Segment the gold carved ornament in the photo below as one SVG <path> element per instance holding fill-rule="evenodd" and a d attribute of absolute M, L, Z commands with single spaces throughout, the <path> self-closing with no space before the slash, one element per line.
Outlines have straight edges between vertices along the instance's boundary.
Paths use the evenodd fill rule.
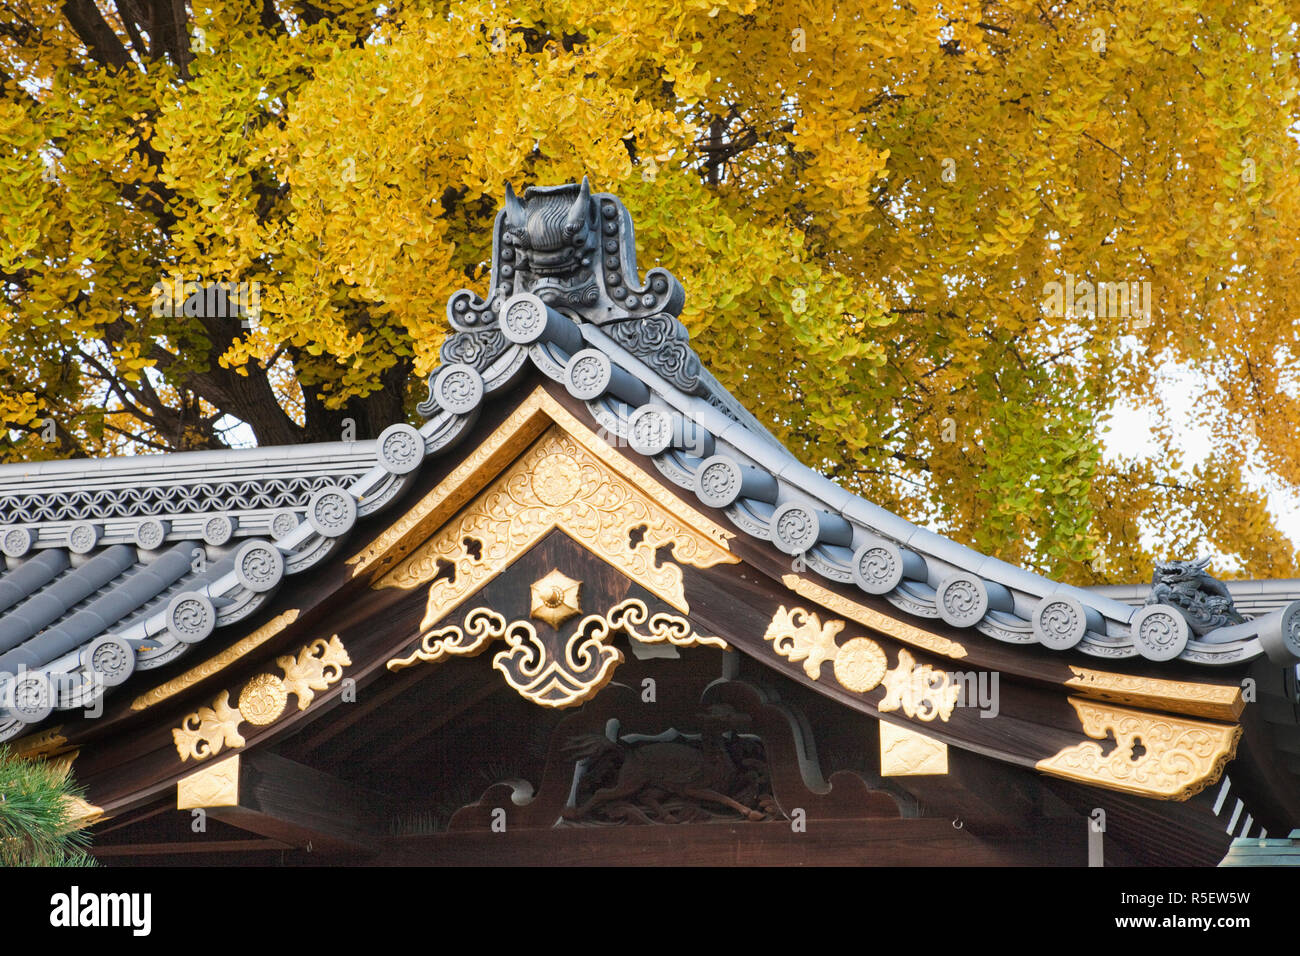
<path fill-rule="evenodd" d="M 1069 665 L 1074 676 L 1065 682 L 1065 686 L 1076 689 L 1085 696 L 1114 703 L 1157 708 L 1187 715 L 1232 720 L 1239 719 L 1245 705 L 1240 686 L 1169 680 L 1102 671 Z"/>
<path fill-rule="evenodd" d="M 399 671 L 420 662 L 438 663 L 450 656 L 476 656 L 495 640 L 503 639 L 508 647 L 495 655 L 493 665 L 515 691 L 535 704 L 560 709 L 588 701 L 611 680 L 615 669 L 623 660 L 622 652 L 606 643 L 612 634 L 621 631 L 634 639 L 648 643 L 668 642 L 678 646 L 727 646 L 720 638 L 697 635 L 685 619 L 666 613 L 650 615 L 647 606 L 638 599 L 625 599 L 604 614 L 588 614 L 567 635 L 550 622 L 558 617 L 560 623 L 579 612 L 577 583 L 555 571 L 533 585 L 533 615 L 548 625 L 541 633 L 530 621 L 507 622 L 504 616 L 488 608 L 477 608 L 467 613 L 462 626 L 453 625 L 425 631 L 417 648 L 406 656 L 387 661 L 389 671 Z M 570 613 L 557 614 L 563 595 L 554 606 L 536 596 L 553 596 L 556 589 L 571 591 Z M 647 631 L 638 631 L 638 625 L 646 625 Z"/>
<path fill-rule="evenodd" d="M 398 565 L 416 543 L 424 541 L 550 426 L 557 426 L 587 459 L 600 462 L 606 471 L 635 490 L 663 511 L 676 516 L 696 537 L 705 539 L 725 556 L 696 566 L 709 567 L 721 560 L 733 563 L 740 560 L 729 553 L 727 543 L 734 535 L 662 487 L 582 423 L 540 386 L 442 481 L 359 553 L 348 559 L 354 577 L 368 570 L 384 576 L 373 587 L 416 587 L 424 581 L 411 581 L 409 574 L 394 576 L 385 574 Z M 692 563 L 686 556 L 687 550 L 677 551 L 676 558 Z"/>
<path fill-rule="evenodd" d="M 230 692 L 222 690 L 210 707 L 202 707 L 185 717 L 180 727 L 172 730 L 175 745 L 183 763 L 187 759 L 204 760 L 227 748 L 242 748 L 246 742 L 238 730 L 244 721 L 262 727 L 271 724 L 283 714 L 290 693 L 296 696 L 299 710 L 305 710 L 314 698 L 315 692 L 326 690 L 340 679 L 344 668 L 352 663 L 341 640 L 336 634 L 327 640 L 318 639 L 301 648 L 296 655 L 279 656 L 276 662 L 283 672 L 283 678 L 269 673 L 258 674 L 249 680 L 241 691 L 236 707 L 230 704 Z"/>
<path fill-rule="evenodd" d="M 177 798 L 177 809 L 185 810 L 239 805 L 240 760 L 238 753 L 206 765 L 178 781 Z"/>
<path fill-rule="evenodd" d="M 1218 781 L 1227 763 L 1233 759 L 1243 729 L 1238 725 L 1226 725 L 1156 714 L 1069 697 L 1086 734 L 1095 739 L 1070 746 L 1036 764 L 1037 769 L 1045 773 L 1109 789 L 1169 800 L 1183 801 Z M 1100 742 L 1113 735 L 1115 746 L 1106 754 Z"/>
<path fill-rule="evenodd" d="M 836 681 L 847 690 L 863 694 L 882 684 L 888 691 L 876 708 L 884 713 L 901 709 L 909 717 L 929 722 L 938 717 L 946 722 L 951 715 L 961 691 L 946 672 L 936 670 L 928 665 L 919 665 L 908 651 L 900 649 L 896 666 L 889 670 L 886 653 L 876 642 L 864 637 L 852 638 L 840 646 L 835 638 L 846 626 L 844 621 L 828 620 L 824 625 L 816 613 L 798 607 L 789 609 L 779 606 L 763 638 L 772 642 L 774 652 L 794 662 L 804 661 L 804 672 L 813 680 L 819 680 L 822 663 L 831 662 Z"/>
<path fill-rule="evenodd" d="M 725 542 L 688 524 L 611 469 L 565 432 L 551 429 L 442 530 L 375 583 L 375 587 L 413 588 L 428 584 L 428 596 L 422 631 L 442 618 L 556 527 L 679 611 L 688 613 L 681 567 L 673 561 L 659 561 L 655 552 L 671 544 L 675 561 L 702 568 L 740 560 L 726 549 Z"/>
<path fill-rule="evenodd" d="M 782 577 L 783 584 L 792 591 L 862 625 L 900 641 L 937 655 L 958 659 L 965 658 L 968 651 L 960 643 L 930 632 L 909 623 L 895 619 L 849 599 L 808 578 L 791 573 Z"/>

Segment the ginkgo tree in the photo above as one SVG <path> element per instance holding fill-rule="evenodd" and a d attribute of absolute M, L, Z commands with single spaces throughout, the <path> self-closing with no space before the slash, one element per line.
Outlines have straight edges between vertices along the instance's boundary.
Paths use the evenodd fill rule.
<path fill-rule="evenodd" d="M 619 195 L 635 216 L 640 261 L 673 269 L 689 292 L 683 318 L 706 365 L 803 460 L 855 492 L 994 555 L 1076 582 L 1142 578 L 1156 554 L 1220 553 L 1244 576 L 1294 576 L 1297 557 L 1251 477 L 1261 469 L 1286 488 L 1300 487 L 1300 385 L 1296 373 L 1300 189 L 1296 131 L 1300 28 L 1285 4 L 1227 1 L 782 3 L 733 0 L 531 0 L 497 3 L 122 0 L 0 1 L 0 418 L 8 427 L 5 460 L 218 447 L 245 428 L 260 444 L 339 439 L 349 419 L 363 438 L 412 413 L 443 338 L 448 294 L 484 283 L 492 220 L 505 186 L 578 180 Z M 159 306 L 159 291 L 189 280 L 255 288 L 259 307 L 251 318 Z M 1152 409 L 1152 454 L 1131 459 L 1102 456 L 1105 416 L 1120 401 Z M 1155 371 L 1179 361 L 1210 384 L 1191 421 L 1170 416 Z M 1213 438 L 1207 461 L 1182 462 L 1178 431 L 1195 425 Z M 1089 293 L 1066 302 L 1048 292 L 1066 285 Z"/>

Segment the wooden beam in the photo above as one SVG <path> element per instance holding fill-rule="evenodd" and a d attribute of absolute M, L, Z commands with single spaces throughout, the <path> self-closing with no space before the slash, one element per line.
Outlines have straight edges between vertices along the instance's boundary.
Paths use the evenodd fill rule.
<path fill-rule="evenodd" d="M 240 754 L 238 800 L 237 805 L 214 807 L 206 811 L 213 819 L 268 838 L 292 848 L 369 854 L 377 837 L 384 836 L 387 798 L 270 752 Z"/>
<path fill-rule="evenodd" d="M 92 847 L 89 853 L 96 858 L 144 856 L 265 851 L 279 851 L 293 849 L 290 845 L 267 839 L 251 839 L 165 843 L 133 843 Z"/>
<path fill-rule="evenodd" d="M 488 829 L 385 839 L 383 852 L 373 863 L 384 865 L 592 865 L 613 866 L 640 865 L 702 866 L 753 865 L 914 866 L 1085 865 L 1087 856 L 1086 831 L 1073 820 L 1026 820 L 1018 830 L 989 839 L 955 827 L 946 819 L 882 819 L 808 822 L 806 832 L 796 832 L 787 821 L 752 823 L 508 830 L 494 833 Z"/>

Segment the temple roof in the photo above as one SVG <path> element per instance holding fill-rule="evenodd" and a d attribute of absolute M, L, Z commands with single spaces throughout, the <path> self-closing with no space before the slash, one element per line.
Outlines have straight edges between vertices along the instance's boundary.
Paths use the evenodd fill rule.
<path fill-rule="evenodd" d="M 376 514 L 397 498 L 428 459 L 444 453 L 472 428 L 485 404 L 513 387 L 532 366 L 584 403 L 608 440 L 644 456 L 669 481 L 727 516 L 738 531 L 789 556 L 792 572 L 806 572 L 884 599 L 903 613 L 975 632 L 988 640 L 1110 660 L 1133 659 L 1212 666 L 1241 664 L 1265 654 L 1278 665 L 1300 661 L 1300 605 L 1294 590 L 1260 588 L 1257 617 L 1197 634 L 1176 608 L 1157 604 L 1134 607 L 1128 590 L 1075 588 L 981 554 L 851 494 L 798 461 L 701 365 L 678 318 L 686 294 L 672 274 L 657 268 L 638 276 L 631 216 L 614 195 L 590 193 L 585 182 L 509 195 L 495 225 L 489 297 L 462 290 L 448 301 L 449 335 L 420 410 L 424 425 L 394 424 L 373 441 L 3 466 L 0 470 L 0 542 L 6 561 L 0 591 L 0 741 L 13 737 L 58 709 L 84 708 L 133 674 L 172 662 L 219 629 L 250 617 L 285 580 L 327 560 L 360 518 Z"/>

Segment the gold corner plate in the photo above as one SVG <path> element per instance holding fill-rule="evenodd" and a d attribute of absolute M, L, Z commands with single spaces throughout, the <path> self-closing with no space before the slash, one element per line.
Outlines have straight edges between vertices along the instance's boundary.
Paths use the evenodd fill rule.
<path fill-rule="evenodd" d="M 1219 780 L 1225 767 L 1234 757 L 1243 732 L 1241 727 L 1152 713 L 1071 697 L 1068 701 L 1077 713 L 1084 732 L 1092 739 L 1067 747 L 1035 764 L 1040 772 L 1095 786 L 1164 800 L 1185 801 Z M 1112 735 L 1117 744 L 1107 753 L 1103 753 L 1101 741 Z"/>
<path fill-rule="evenodd" d="M 179 780 L 177 784 L 177 810 L 187 810 L 239 806 L 240 757 L 238 753 L 204 766 Z"/>
<path fill-rule="evenodd" d="M 879 725 L 881 775 L 885 777 L 894 776 L 930 776 L 947 775 L 949 771 L 947 744 L 914 730 L 880 720 Z"/>

